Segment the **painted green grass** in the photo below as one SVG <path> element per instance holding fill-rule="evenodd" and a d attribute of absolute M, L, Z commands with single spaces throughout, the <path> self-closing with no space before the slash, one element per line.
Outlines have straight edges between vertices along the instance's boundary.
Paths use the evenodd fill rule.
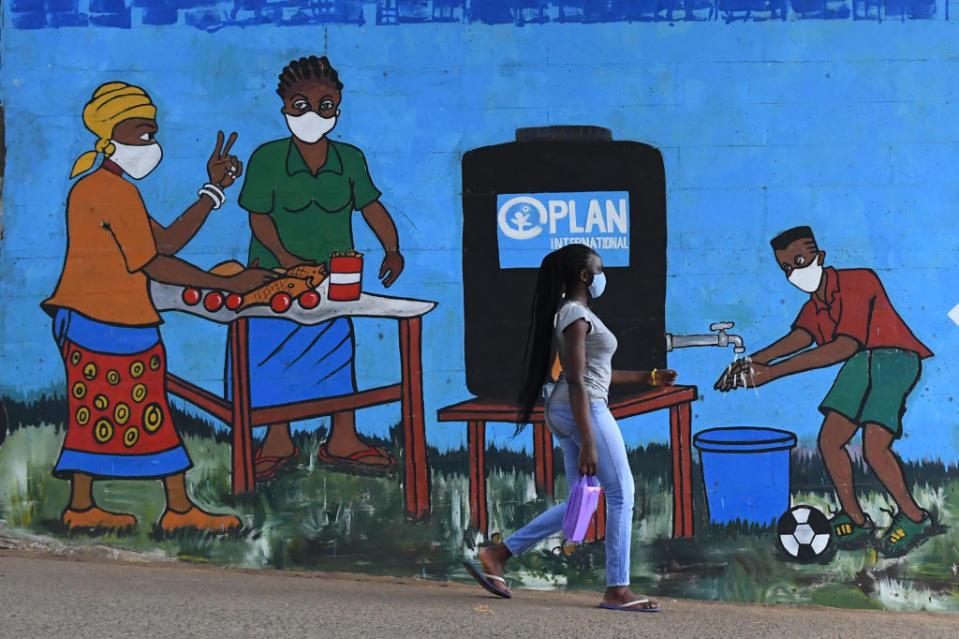
<path fill-rule="evenodd" d="M 261 485 L 255 494 L 233 497 L 229 485 L 230 451 L 227 443 L 196 431 L 184 438 L 195 467 L 187 475 L 192 496 L 204 507 L 217 512 L 236 512 L 246 524 L 243 532 L 222 538 L 191 531 L 164 537 L 154 528 L 164 506 L 161 484 L 156 481 L 103 481 L 95 483 L 95 499 L 106 508 L 134 513 L 140 522 L 131 534 L 70 534 L 57 522 L 68 498 L 69 484 L 49 474 L 62 442 L 63 432 L 51 424 L 16 428 L 0 448 L 0 515 L 11 529 L 47 535 L 79 544 L 103 544 L 139 551 L 158 551 L 187 561 L 246 567 L 363 572 L 373 574 L 468 580 L 459 562 L 474 557 L 483 540 L 469 528 L 468 480 L 458 469 L 465 468 L 465 455 L 434 456 L 432 481 L 433 513 L 428 522 L 409 523 L 404 514 L 400 480 L 398 476 L 363 477 L 328 471 L 315 462 L 319 438 L 301 435 L 299 462 L 275 482 Z M 671 539 L 671 497 L 668 450 L 662 446 L 631 452 L 633 467 L 645 469 L 636 479 L 637 504 L 632 553 L 632 576 L 635 589 L 658 595 L 732 601 L 959 612 L 959 475 L 936 470 L 933 483 L 916 480 L 916 499 L 936 510 L 946 530 L 901 560 L 885 560 L 870 550 L 838 553 L 821 564 L 794 564 L 779 559 L 772 529 L 707 525 L 701 485 L 696 493 L 697 538 Z M 509 574 L 514 587 L 603 589 L 603 544 L 564 547 L 559 535 L 516 561 Z M 536 495 L 530 461 L 503 453 L 489 473 L 490 530 L 504 534 L 524 523 L 553 503 Z M 881 527 L 889 522 L 882 509 L 891 507 L 880 491 L 866 491 L 863 502 Z M 794 502 L 811 504 L 828 511 L 836 505 L 824 490 L 794 491 Z M 556 495 L 566 495 L 566 479 L 557 476 Z"/>

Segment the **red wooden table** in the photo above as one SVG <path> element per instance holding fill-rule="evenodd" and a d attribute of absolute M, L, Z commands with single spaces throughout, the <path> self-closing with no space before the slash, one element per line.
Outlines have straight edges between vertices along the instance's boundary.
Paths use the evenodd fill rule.
<path fill-rule="evenodd" d="M 334 413 L 400 401 L 406 461 L 404 480 L 405 506 L 407 514 L 415 519 L 425 518 L 430 512 L 430 479 L 425 436 L 422 379 L 421 344 L 422 323 L 420 317 L 399 318 L 399 346 L 401 365 L 401 382 L 345 395 L 257 408 L 252 408 L 249 371 L 249 325 L 246 317 L 229 322 L 228 337 L 231 345 L 232 401 L 209 392 L 173 374 L 167 373 L 167 391 L 193 403 L 227 424 L 232 430 L 233 475 L 232 482 L 234 495 L 255 489 L 252 441 L 252 427 L 330 415 Z"/>
<path fill-rule="evenodd" d="M 609 407 L 614 418 L 621 419 L 668 408 L 670 413 L 670 445 L 672 453 L 673 488 L 673 537 L 691 537 L 693 533 L 692 483 L 691 403 L 697 399 L 698 394 L 696 386 L 673 386 L 654 389 L 620 398 L 612 397 Z M 479 399 L 472 399 L 438 410 L 438 422 L 466 421 L 470 464 L 469 481 L 471 516 L 471 524 L 485 536 L 489 535 L 485 459 L 487 421 L 515 423 L 519 417 L 516 408 L 502 402 Z M 536 487 L 550 497 L 554 496 L 553 438 L 545 424 L 544 407 L 540 405 L 535 408 L 530 420 L 533 426 Z M 605 501 L 601 499 L 590 539 L 602 538 L 605 533 Z"/>

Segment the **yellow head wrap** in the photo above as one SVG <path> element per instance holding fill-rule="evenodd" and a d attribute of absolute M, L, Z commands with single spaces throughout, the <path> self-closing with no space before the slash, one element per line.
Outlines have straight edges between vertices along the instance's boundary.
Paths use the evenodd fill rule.
<path fill-rule="evenodd" d="M 112 82 L 101 85 L 94 93 L 92 99 L 84 106 L 83 119 L 85 126 L 99 138 L 95 146 L 95 150 L 83 154 L 75 163 L 71 174 L 72 178 L 91 169 L 96 161 L 97 155 L 102 152 L 109 157 L 116 149 L 110 141 L 115 125 L 125 120 L 137 117 L 151 119 L 155 119 L 156 109 L 147 93 L 142 88 L 121 82 Z"/>

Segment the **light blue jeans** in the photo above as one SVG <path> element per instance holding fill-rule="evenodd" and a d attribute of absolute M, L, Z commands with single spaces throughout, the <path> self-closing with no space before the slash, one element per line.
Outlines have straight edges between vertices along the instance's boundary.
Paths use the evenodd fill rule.
<path fill-rule="evenodd" d="M 608 587 L 629 585 L 631 532 L 634 501 L 634 482 L 628 463 L 625 446 L 620 429 L 604 402 L 595 402 L 590 405 L 591 420 L 598 457 L 597 478 L 605 495 L 607 507 L 606 534 L 606 582 Z M 550 402 L 547 407 L 547 424 L 562 448 L 568 482 L 571 487 L 578 476 L 581 437 L 577 429 L 570 403 Z M 518 556 L 543 539 L 560 531 L 567 506 L 565 502 L 549 509 L 507 538 L 504 543 L 514 556 Z"/>

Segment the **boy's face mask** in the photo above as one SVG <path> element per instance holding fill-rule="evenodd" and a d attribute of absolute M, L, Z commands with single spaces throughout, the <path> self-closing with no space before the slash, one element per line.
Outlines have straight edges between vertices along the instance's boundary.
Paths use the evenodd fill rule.
<path fill-rule="evenodd" d="M 807 266 L 802 268 L 794 268 L 790 273 L 787 278 L 789 282 L 801 290 L 810 294 L 816 292 L 820 286 L 823 275 L 823 267 L 819 262 L 818 256 L 817 259 Z"/>

